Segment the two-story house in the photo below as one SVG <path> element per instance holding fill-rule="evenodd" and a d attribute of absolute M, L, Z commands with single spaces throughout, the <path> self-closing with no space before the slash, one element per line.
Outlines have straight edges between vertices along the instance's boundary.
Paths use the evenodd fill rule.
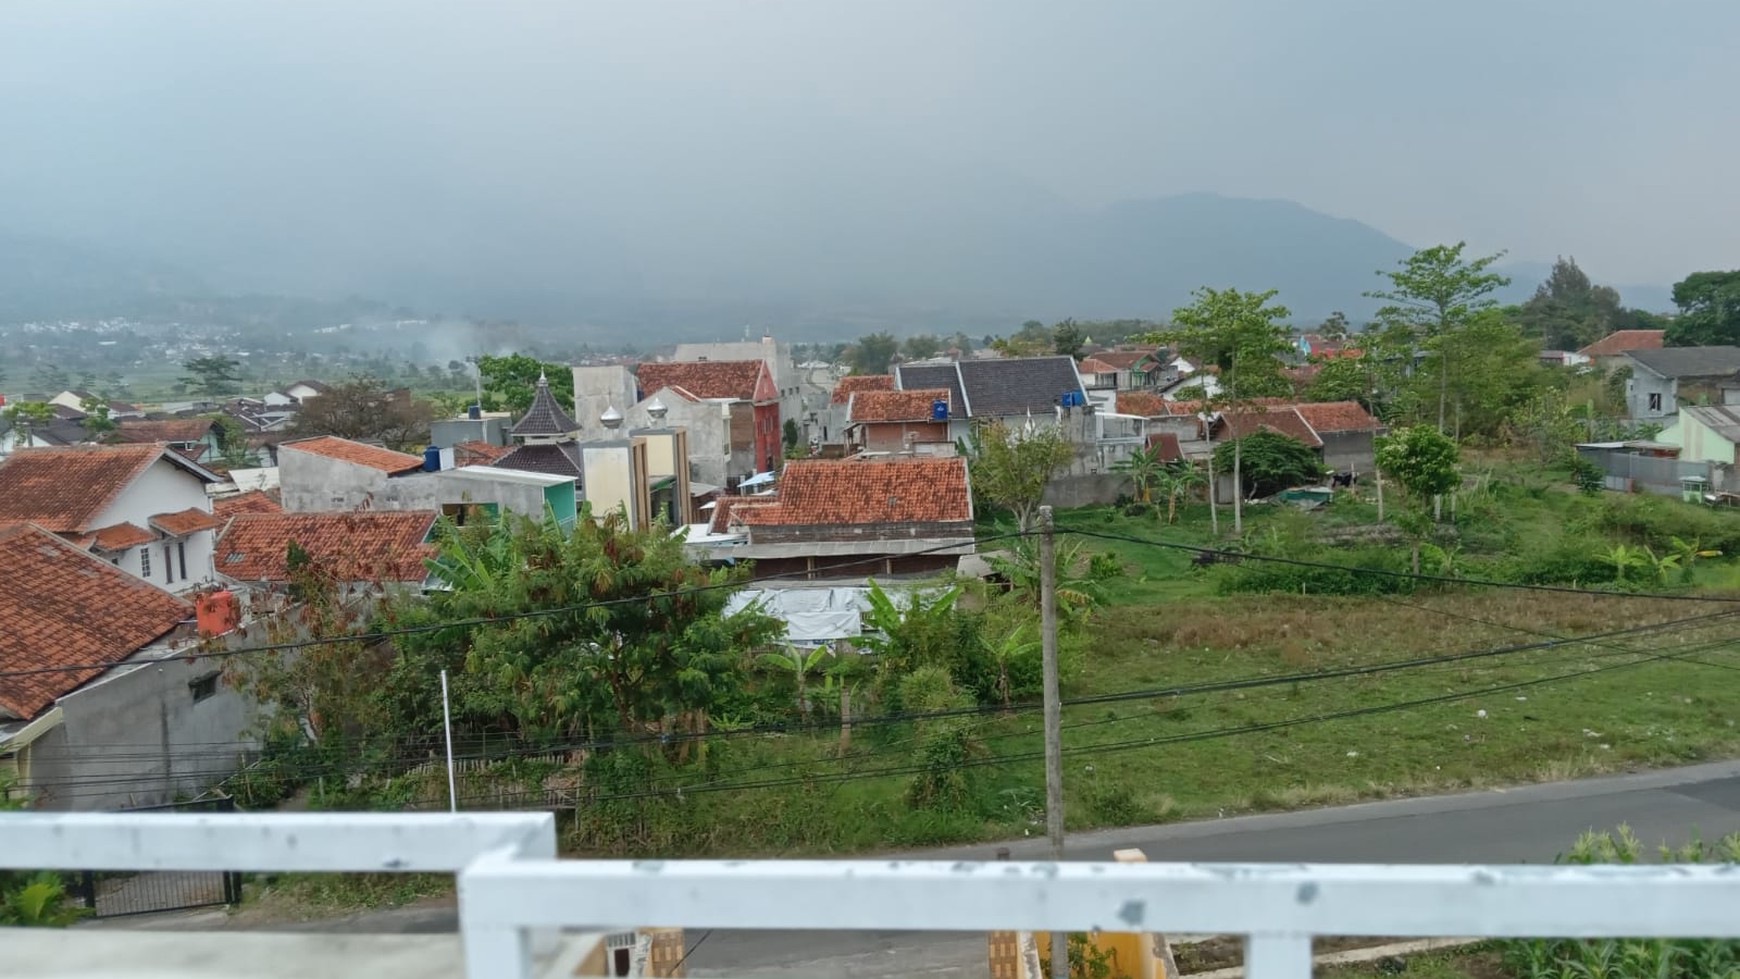
<path fill-rule="evenodd" d="M 774 469 L 782 453 L 781 401 L 777 385 L 765 359 L 729 361 L 677 361 L 640 363 L 636 370 L 638 400 L 635 409 L 626 413 L 629 425 L 636 426 L 652 423 L 646 406 L 656 397 L 668 411 L 668 424 L 689 426 L 692 432 L 690 444 L 691 461 L 698 468 L 715 456 L 715 448 L 699 425 L 691 426 L 687 408 L 677 405 L 679 401 L 697 405 L 711 403 L 728 421 L 724 451 L 729 460 L 719 473 L 695 471 L 694 476 L 699 482 L 724 484 L 732 479 Z"/>
<path fill-rule="evenodd" d="M 895 387 L 895 380 L 892 374 L 863 374 L 842 376 L 834 383 L 826 413 L 819 421 L 821 430 L 816 436 L 824 443 L 841 443 L 845 441 L 846 428 L 849 423 L 848 410 L 852 394 L 862 391 L 892 391 Z"/>
<path fill-rule="evenodd" d="M 936 451 L 940 445 L 946 449 L 943 454 L 953 454 L 953 443 L 949 437 L 950 390 L 946 388 L 888 391 L 869 390 L 851 393 L 848 405 L 847 443 L 858 450 L 885 453 L 923 451 Z"/>
<path fill-rule="evenodd" d="M 1635 349 L 1624 352 L 1627 363 L 1632 367 L 1632 375 L 1627 384 L 1627 404 L 1630 417 L 1639 420 L 1665 420 L 1677 413 L 1681 403 L 1720 403 L 1722 385 L 1740 371 L 1740 346 L 1721 345 L 1701 347 L 1671 347 L 1656 349 Z"/>
<path fill-rule="evenodd" d="M 219 482 L 219 477 L 162 444 L 101 446 L 89 445 L 17 450 L 0 465 L 0 525 L 28 523 L 56 534 L 140 578 L 179 594 L 210 585 L 215 579 L 213 563 L 213 531 L 218 524 L 205 486 Z"/>
<path fill-rule="evenodd" d="M 1055 421 L 1060 407 L 1087 404 L 1087 395 L 1073 358 L 1065 356 L 971 360 L 939 365 L 901 365 L 895 368 L 896 387 L 901 390 L 949 390 L 949 441 L 968 438 L 973 423 L 999 421 L 1012 426 L 1023 424 L 1030 419 L 1041 422 Z"/>
<path fill-rule="evenodd" d="M 239 689 L 220 683 L 217 660 L 192 658 L 196 619 L 201 631 L 218 635 L 233 626 L 233 604 L 212 602 L 195 604 L 143 580 L 61 536 L 26 523 L 0 529 L 0 670 L 9 677 L 0 687 L 0 770 L 41 809 L 97 810 L 164 803 L 179 795 L 193 796 L 232 771 L 250 747 L 255 706 Z"/>
<path fill-rule="evenodd" d="M 435 509 L 439 490 L 426 472 L 426 458 L 332 436 L 318 436 L 280 443 L 277 451 L 282 507 L 288 511 L 322 511 L 367 508 L 378 509 Z"/>

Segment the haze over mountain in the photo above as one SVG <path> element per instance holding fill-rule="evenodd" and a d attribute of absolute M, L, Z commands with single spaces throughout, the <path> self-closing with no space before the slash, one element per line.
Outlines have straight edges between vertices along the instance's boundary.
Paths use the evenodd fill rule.
<path fill-rule="evenodd" d="M 1620 0 L 1591 0 L 1574 11 L 1491 0 L 1423 7 L 1370 0 L 1238 0 L 1201 6 L 1111 2 L 1080 7 L 1024 0 L 842 4 L 708 0 L 652 5 L 527 1 L 509 6 L 319 0 L 248 3 L 15 0 L 0 6 L 0 109 L 9 141 L 0 163 L 0 229 L 94 251 L 90 280 L 112 289 L 117 265 L 160 297 L 150 269 L 179 269 L 211 290 L 328 298 L 362 295 L 427 310 L 562 323 L 590 331 L 884 326 L 1002 328 L 1031 316 L 1163 316 L 1196 284 L 1275 287 L 1301 317 L 1363 310 L 1358 294 L 1409 246 L 1459 240 L 1533 264 L 1571 253 L 1598 282 L 1665 285 L 1696 269 L 1740 266 L 1740 199 L 1728 192 L 1740 130 L 1719 124 L 1740 76 L 1727 42 L 1740 28 L 1740 7 L 1725 0 L 1687 0 L 1672 12 Z M 35 258 L 6 303 L 19 309 L 75 280 L 66 261 Z M 1629 302 L 1659 308 L 1659 295 L 1626 290 Z"/>

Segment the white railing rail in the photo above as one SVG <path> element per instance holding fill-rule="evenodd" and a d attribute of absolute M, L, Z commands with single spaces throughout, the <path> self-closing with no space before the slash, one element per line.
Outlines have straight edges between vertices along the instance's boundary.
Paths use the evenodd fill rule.
<path fill-rule="evenodd" d="M 858 861 L 566 861 L 554 859 L 554 826 L 548 814 L 57 815 L 0 813 L 0 867 L 66 869 L 403 870 L 456 870 L 459 879 L 460 923 L 469 977 L 530 976 L 534 941 L 559 926 L 613 931 L 644 926 L 762 929 L 1142 931 L 1247 934 L 1246 974 L 1256 979 L 1310 976 L 1313 935 L 1533 937 L 1740 937 L 1740 869 L 1718 866 L 1520 867 L 1361 865 L 1263 865 Z"/>

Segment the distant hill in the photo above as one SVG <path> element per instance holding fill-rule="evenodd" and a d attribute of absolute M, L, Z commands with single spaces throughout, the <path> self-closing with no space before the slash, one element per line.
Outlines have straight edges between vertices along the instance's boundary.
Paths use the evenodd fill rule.
<path fill-rule="evenodd" d="M 849 191 L 791 199 L 789 173 L 736 184 L 734 196 L 692 196 L 661 211 L 600 209 L 596 222 L 564 226 L 560 236 L 532 224 L 474 238 L 489 245 L 468 251 L 449 240 L 431 252 L 414 235 L 350 260 L 342 291 L 291 274 L 294 257 L 320 249 L 271 247 L 183 257 L 183 265 L 214 269 L 212 288 L 184 269 L 51 240 L 0 233 L 0 319 L 193 310 L 232 280 L 257 289 L 336 300 L 358 293 L 432 312 L 516 320 L 590 343 L 727 337 L 764 327 L 796 339 L 850 337 L 873 329 L 1003 332 L 1027 318 L 1164 318 L 1198 286 L 1275 288 L 1298 322 L 1312 322 L 1337 309 L 1361 322 L 1379 305 L 1360 294 L 1385 284 L 1375 275 L 1410 254 L 1414 247 L 1359 221 L 1329 216 L 1293 202 L 1192 193 L 1083 209 L 1015 179 L 915 172 L 859 174 Z M 1516 262 L 1506 267 L 1515 282 L 1500 298 L 1520 302 L 1546 277 L 1547 264 Z M 1668 306 L 1665 287 L 1620 287 L 1628 303 L 1654 310 Z"/>

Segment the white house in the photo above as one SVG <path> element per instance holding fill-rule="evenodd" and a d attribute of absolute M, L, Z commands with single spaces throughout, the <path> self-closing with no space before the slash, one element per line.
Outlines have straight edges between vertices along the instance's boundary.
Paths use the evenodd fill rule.
<path fill-rule="evenodd" d="M 176 593 L 187 593 L 215 582 L 213 561 L 215 518 L 205 486 L 219 482 L 219 477 L 161 444 L 104 445 L 88 445 L 24 449 L 14 452 L 0 466 L 0 526 L 24 523 L 34 524 L 136 576 Z"/>

